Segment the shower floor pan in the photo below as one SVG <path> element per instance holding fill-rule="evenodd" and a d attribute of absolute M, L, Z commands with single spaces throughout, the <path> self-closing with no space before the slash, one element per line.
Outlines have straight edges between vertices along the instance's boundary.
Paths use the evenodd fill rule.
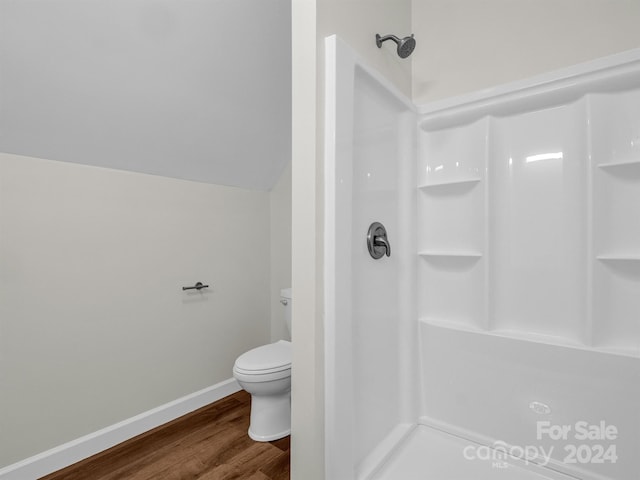
<path fill-rule="evenodd" d="M 521 460 L 511 457 L 505 459 L 490 460 L 466 459 L 464 453 L 466 448 L 468 458 L 474 458 L 476 449 L 479 445 L 427 426 L 419 425 L 403 440 L 380 467 L 368 479 L 373 480 L 575 480 L 573 478 L 530 463 L 526 464 Z M 484 454 L 479 451 L 479 456 L 484 458 Z"/>

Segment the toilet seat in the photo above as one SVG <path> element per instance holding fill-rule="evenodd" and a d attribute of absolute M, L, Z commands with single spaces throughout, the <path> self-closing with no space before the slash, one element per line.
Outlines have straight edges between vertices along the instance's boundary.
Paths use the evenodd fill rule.
<path fill-rule="evenodd" d="M 291 364 L 291 343 L 287 341 L 281 340 L 274 343 L 255 348 L 238 357 L 234 365 L 234 372 L 243 376 L 260 376 L 267 375 L 271 377 L 282 378 L 290 374 Z M 262 381 L 266 381 L 266 377 L 262 377 Z"/>
<path fill-rule="evenodd" d="M 250 384 L 273 382 L 284 380 L 290 381 L 291 373 L 290 368 L 276 372 L 268 373 L 245 372 L 234 367 L 233 375 L 236 380 Z"/>

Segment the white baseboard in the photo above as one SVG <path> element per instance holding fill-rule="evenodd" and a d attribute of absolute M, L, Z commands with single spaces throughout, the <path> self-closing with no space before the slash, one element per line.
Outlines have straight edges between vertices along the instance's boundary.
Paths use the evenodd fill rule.
<path fill-rule="evenodd" d="M 138 415 L 46 451 L 16 463 L 0 469 L 0 480 L 33 480 L 66 467 L 154 428 L 236 392 L 242 389 L 235 380 L 231 378 Z"/>

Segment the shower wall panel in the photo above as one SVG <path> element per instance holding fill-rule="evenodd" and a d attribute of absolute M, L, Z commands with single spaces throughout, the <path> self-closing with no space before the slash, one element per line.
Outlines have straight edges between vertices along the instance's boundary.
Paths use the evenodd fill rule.
<path fill-rule="evenodd" d="M 550 466 L 583 479 L 626 480 L 637 476 L 636 460 L 640 436 L 640 288 L 640 60 L 632 57 L 620 66 L 592 66 L 572 76 L 537 83 L 441 109 L 422 118 L 417 162 L 418 310 L 421 335 L 422 422 L 489 445 L 499 441 L 514 446 L 555 446 Z M 617 460 L 606 462 L 567 462 L 567 445 L 582 445 L 574 436 L 555 444 L 537 436 L 539 421 L 575 427 L 579 423 L 612 425 L 620 432 L 615 440 L 601 444 L 617 448 Z M 591 454 L 596 442 L 582 442 Z"/>
<path fill-rule="evenodd" d="M 640 140 L 640 89 L 625 92 L 601 94 L 589 96 L 590 115 L 589 134 L 593 163 L 593 235 L 595 263 L 593 274 L 593 301 L 592 342 L 594 346 L 616 351 L 640 351 Z"/>
<path fill-rule="evenodd" d="M 354 402 L 358 407 L 354 412 L 355 456 L 360 461 L 398 423 L 399 401 L 397 378 L 399 354 L 398 307 L 398 257 L 394 254 L 398 235 L 398 181 L 399 141 L 398 106 L 394 99 L 386 95 L 364 71 L 357 69 L 355 77 L 354 100 L 352 196 L 352 241 L 351 245 L 352 277 L 353 380 Z M 365 237 L 370 224 L 376 221 L 385 225 L 394 255 L 375 261 L 368 253 Z"/>
<path fill-rule="evenodd" d="M 369 468 L 379 460 L 377 452 L 380 444 L 393 443 L 389 438 L 396 438 L 398 425 L 415 422 L 417 410 L 410 411 L 412 402 L 417 396 L 415 378 L 411 372 L 416 368 L 417 346 L 413 290 L 415 286 L 415 244 L 414 237 L 415 189 L 411 187 L 415 179 L 415 134 L 416 116 L 410 104 L 369 70 L 361 66 L 355 54 L 345 47 L 336 48 L 337 39 L 333 36 L 327 40 L 327 51 L 336 56 L 327 65 L 327 125 L 326 162 L 325 287 L 327 300 L 325 304 L 327 404 L 327 478 L 342 480 L 367 477 Z M 369 254 L 366 240 L 369 227 L 374 222 L 380 222 L 386 227 L 391 255 L 375 260 Z"/>
<path fill-rule="evenodd" d="M 551 453 L 551 462 L 546 466 L 574 475 L 581 480 L 631 480 L 637 478 L 637 450 L 640 443 L 640 415 L 637 408 L 640 397 L 640 371 L 636 358 L 532 341 L 421 323 L 423 393 L 423 416 L 421 422 L 478 442 L 499 448 L 532 446 Z M 602 422 L 617 429 L 616 439 L 582 440 L 575 437 L 577 422 L 600 426 Z M 538 422 L 571 427 L 566 439 L 553 440 L 549 435 L 538 435 Z M 617 458 L 615 462 L 591 462 L 597 445 L 607 448 L 614 446 Z M 585 461 L 570 463 L 570 445 L 583 449 Z M 535 403 L 549 407 L 548 414 L 531 408 Z M 545 463 L 542 458 L 529 458 L 538 463 Z M 465 461 L 461 452 L 459 461 Z"/>
<path fill-rule="evenodd" d="M 588 160 L 586 150 L 586 123 L 584 100 L 572 104 L 510 116 L 492 119 L 491 152 L 488 167 L 490 185 L 487 209 L 490 267 L 489 303 L 490 329 L 533 333 L 561 338 L 574 343 L 581 340 L 586 319 L 587 197 L 587 182 Z"/>
<path fill-rule="evenodd" d="M 486 186 L 485 177 L 488 148 L 488 119 L 483 119 L 473 123 L 440 130 L 424 130 L 420 132 L 418 172 L 418 208 L 417 231 L 419 260 L 418 273 L 419 277 L 418 308 L 421 317 L 436 322 L 443 319 L 471 328 L 486 329 L 485 272 L 485 237 L 486 229 L 485 208 Z"/>

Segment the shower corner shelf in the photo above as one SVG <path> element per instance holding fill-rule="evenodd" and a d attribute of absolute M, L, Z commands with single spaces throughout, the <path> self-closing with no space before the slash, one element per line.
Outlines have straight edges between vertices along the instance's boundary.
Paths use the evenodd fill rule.
<path fill-rule="evenodd" d="M 615 254 L 607 254 L 601 255 L 596 256 L 596 259 L 601 261 L 622 262 L 640 262 L 640 254 L 631 255 L 631 254 L 627 255 L 627 254 L 623 255 Z"/>
<path fill-rule="evenodd" d="M 621 161 L 606 163 L 601 163 L 597 165 L 598 168 L 606 170 L 609 169 L 629 167 L 640 167 L 640 160 L 632 160 L 630 161 Z"/>
<path fill-rule="evenodd" d="M 483 256 L 481 252 L 467 251 L 456 251 L 434 250 L 423 250 L 417 253 L 422 257 L 439 257 L 444 258 L 448 257 L 459 258 L 480 258 Z"/>
<path fill-rule="evenodd" d="M 473 178 L 444 180 L 427 182 L 418 186 L 418 189 L 423 190 L 432 188 L 436 188 L 456 185 L 473 184 L 477 184 L 483 180 L 479 177 L 471 177 Z"/>
<path fill-rule="evenodd" d="M 421 316 L 418 321 L 422 324 L 434 327 L 456 330 L 465 332 L 480 333 L 488 333 L 487 329 L 479 327 L 476 321 L 469 319 L 470 320 L 450 319 L 445 319 L 441 317 L 425 316 Z"/>

